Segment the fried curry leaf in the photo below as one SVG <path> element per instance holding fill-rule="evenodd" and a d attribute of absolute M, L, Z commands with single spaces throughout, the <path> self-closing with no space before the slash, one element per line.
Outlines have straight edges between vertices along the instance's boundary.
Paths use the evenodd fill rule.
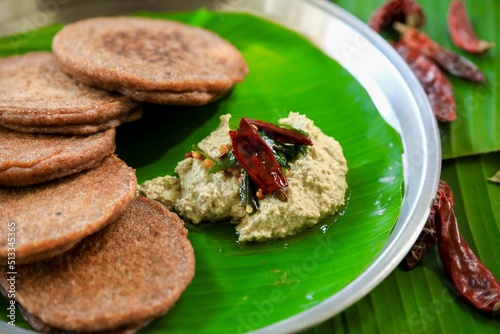
<path fill-rule="evenodd" d="M 281 127 L 281 128 L 293 130 L 299 132 L 308 137 L 309 137 L 309 133 L 303 130 L 296 128 L 291 125 L 287 124 L 277 124 L 277 126 Z"/>
<path fill-rule="evenodd" d="M 214 161 L 216 160 L 209 155 L 202 149 L 197 145 L 199 144 L 193 144 L 191 148 L 191 149 L 193 152 L 197 152 L 199 153 L 206 159 L 214 160 Z"/>
<path fill-rule="evenodd" d="M 290 145 L 284 144 L 270 137 L 263 131 L 259 131 L 259 133 L 266 143 L 271 149 L 278 163 L 281 166 L 285 168 L 290 169 L 290 163 L 294 162 L 298 158 L 300 154 L 305 155 L 307 154 L 307 145 Z"/>
<path fill-rule="evenodd" d="M 255 198 L 255 193 L 252 181 L 246 171 L 243 171 L 242 176 L 242 183 L 239 189 L 239 194 L 241 198 L 244 207 L 247 213 L 251 214 L 256 212 L 259 208 L 259 203 L 256 197 Z"/>
<path fill-rule="evenodd" d="M 306 131 L 296 128 L 291 125 L 287 124 L 285 124 L 271 123 L 281 128 L 297 131 L 305 136 L 309 137 L 309 135 Z M 230 130 L 237 130 L 241 121 L 241 117 L 231 117 L 229 121 L 229 126 Z"/>
<path fill-rule="evenodd" d="M 237 165 L 238 163 L 232 151 L 229 151 L 229 152 L 216 161 L 215 165 L 209 170 L 210 173 L 214 173 L 228 169 L 233 167 Z"/>

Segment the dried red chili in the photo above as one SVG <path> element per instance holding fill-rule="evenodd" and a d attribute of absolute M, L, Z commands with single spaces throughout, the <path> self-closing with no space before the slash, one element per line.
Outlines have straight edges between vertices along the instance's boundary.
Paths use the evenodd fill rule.
<path fill-rule="evenodd" d="M 243 169 L 247 172 L 249 176 L 262 191 L 267 194 L 272 194 L 277 192 L 279 199 L 286 200 L 285 191 L 288 185 L 287 181 L 280 166 L 277 162 L 271 150 L 253 126 L 249 122 L 246 118 L 242 118 L 240 122 L 238 130 L 229 132 L 232 143 L 232 151 L 236 159 Z"/>
<path fill-rule="evenodd" d="M 369 26 L 376 31 L 379 32 L 384 28 L 389 27 L 395 22 L 404 22 L 406 25 L 411 26 L 419 27 L 423 25 L 425 19 L 423 11 L 420 5 L 414 0 L 389 0 L 377 9 L 371 16 L 368 22 Z"/>
<path fill-rule="evenodd" d="M 420 82 L 426 93 L 436 118 L 440 121 L 445 122 L 453 122 L 456 118 L 456 105 L 451 84 L 446 76 L 434 62 L 422 53 L 416 51 L 402 43 L 392 42 L 393 46 L 409 66 Z"/>
<path fill-rule="evenodd" d="M 434 41 L 426 34 L 413 27 L 408 27 L 401 23 L 398 22 L 394 23 L 394 27 L 401 35 L 401 42 L 402 42 L 413 49 L 420 52 L 433 59 L 439 65 L 448 72 L 453 75 L 467 79 L 476 82 L 484 82 L 486 78 L 482 71 L 477 66 L 467 59 L 443 47 Z"/>
<path fill-rule="evenodd" d="M 443 195 L 449 200 L 453 209 L 454 206 L 454 196 L 452 190 L 448 184 L 443 180 L 440 180 L 438 190 L 438 195 L 442 194 Z M 440 197 L 436 197 L 436 200 L 439 200 Z"/>
<path fill-rule="evenodd" d="M 453 194 L 451 189 L 445 181 L 440 180 L 438 190 L 432 204 L 430 213 L 422 231 L 417 239 L 417 240 L 403 260 L 400 265 L 404 270 L 412 270 L 416 265 L 422 261 L 424 257 L 428 254 L 437 242 L 437 237 L 435 223 L 435 215 L 439 205 L 439 198 L 444 195 L 453 205 Z"/>
<path fill-rule="evenodd" d="M 312 146 L 313 144 L 311 140 L 308 136 L 301 132 L 297 130 L 293 129 L 289 129 L 277 126 L 277 125 L 259 120 L 247 119 L 250 124 L 255 125 L 258 129 L 267 133 L 270 137 L 279 141 L 286 144 L 295 144 Z"/>
<path fill-rule="evenodd" d="M 411 249 L 400 264 L 401 267 L 406 270 L 410 270 L 414 268 L 417 264 L 421 262 L 423 259 L 435 245 L 437 241 L 436 232 L 434 224 L 435 214 L 438 206 L 437 201 L 434 201 L 432 206 L 431 211 L 422 231 L 414 244 Z"/>
<path fill-rule="evenodd" d="M 478 38 L 473 28 L 464 4 L 461 0 L 451 0 L 448 11 L 447 20 L 448 29 L 452 42 L 458 47 L 468 52 L 475 54 L 481 54 L 487 51 L 495 45 L 494 43 L 488 42 Z"/>
<path fill-rule="evenodd" d="M 449 201 L 443 193 L 439 200 L 439 208 L 436 213 L 435 221 L 436 225 L 439 254 L 447 275 L 455 287 L 462 298 L 481 311 L 489 315 L 497 316 L 500 315 L 500 284 L 495 277 L 477 257 L 464 239 L 460 234 L 456 218 L 450 201 Z"/>

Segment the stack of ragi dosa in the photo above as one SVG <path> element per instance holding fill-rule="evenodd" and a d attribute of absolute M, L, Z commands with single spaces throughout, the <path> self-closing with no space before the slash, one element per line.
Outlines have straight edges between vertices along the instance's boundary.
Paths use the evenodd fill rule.
<path fill-rule="evenodd" d="M 15 299 L 25 319 L 34 329 L 44 332 L 99 332 L 132 333 L 171 308 L 194 276 L 194 254 L 182 221 L 154 200 L 135 196 L 137 183 L 135 171 L 115 155 L 115 128 L 122 123 L 141 118 L 141 102 L 190 105 L 200 105 L 220 98 L 247 74 L 247 65 L 236 48 L 211 32 L 171 21 L 117 17 L 89 19 L 71 24 L 62 29 L 53 39 L 53 52 L 36 52 L 0 59 L 0 214 L 0 291 L 7 296 L 13 289 L 10 271 L 15 273 Z M 16 266 L 5 266 L 13 259 Z"/>

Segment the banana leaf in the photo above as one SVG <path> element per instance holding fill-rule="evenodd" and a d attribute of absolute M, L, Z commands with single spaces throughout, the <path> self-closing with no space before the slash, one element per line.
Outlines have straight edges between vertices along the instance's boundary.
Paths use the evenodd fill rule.
<path fill-rule="evenodd" d="M 471 55 L 459 49 L 453 45 L 448 34 L 446 19 L 449 0 L 419 0 L 426 16 L 425 23 L 421 29 L 437 42 L 443 46 L 467 58 L 476 64 L 485 74 L 488 82 L 481 84 L 473 83 L 448 75 L 452 84 L 457 107 L 457 118 L 454 123 L 439 123 L 441 138 L 443 159 L 451 158 L 496 151 L 500 150 L 500 124 L 497 111 L 500 107 L 499 97 L 500 87 L 500 53 L 498 49 L 500 45 L 500 2 L 495 0 L 474 1 L 470 0 L 465 0 L 466 6 L 474 28 L 476 32 L 482 39 L 495 42 L 497 47 L 490 50 L 487 54 L 480 56 Z M 363 1 L 341 0 L 332 1 L 353 14 L 366 23 L 372 12 L 386 0 L 369 0 Z M 389 38 L 395 38 L 395 35 L 383 35 Z"/>
<path fill-rule="evenodd" d="M 205 27 L 218 33 L 239 48 L 249 65 L 250 73 L 243 83 L 238 84 L 229 96 L 217 102 L 199 108 L 146 105 L 142 120 L 120 126 L 117 131 L 117 154 L 136 170 L 139 182 L 162 175 L 172 174 L 177 163 L 192 146 L 216 128 L 219 116 L 226 113 L 274 122 L 292 111 L 298 111 L 307 115 L 329 135 L 333 136 L 342 144 L 349 168 L 348 176 L 349 194 L 343 212 L 292 238 L 268 243 L 243 245 L 236 242 L 234 227 L 229 224 L 215 224 L 189 228 L 189 237 L 195 250 L 196 262 L 195 278 L 176 305 L 167 314 L 144 329 L 143 333 L 196 333 L 228 333 L 253 330 L 284 319 L 316 305 L 337 292 L 358 276 L 371 262 L 384 244 L 399 214 L 402 200 L 402 147 L 399 136 L 380 116 L 367 93 L 348 72 L 297 34 L 279 26 L 246 14 L 220 14 L 202 10 L 194 13 L 162 14 L 140 13 L 145 16 L 174 19 Z M 39 49 L 49 50 L 52 36 L 62 27 L 58 25 L 27 34 L 0 39 L 0 54 L 4 56 Z"/>
<path fill-rule="evenodd" d="M 425 333 L 472 333 L 491 334 L 500 332 L 500 319 L 487 316 L 474 309 L 459 297 L 446 277 L 436 248 L 424 260 L 422 264 L 408 272 L 398 268 L 368 295 L 339 315 L 308 332 L 313 333 L 326 333 L 325 328 L 335 333 L 406 333 L 410 334 Z M 500 153 L 469 157 L 443 162 L 442 177 L 454 191 L 455 211 L 461 233 L 481 260 L 497 278 L 500 278 L 500 254 L 498 241 L 500 237 L 500 186 L 487 180 L 500 166 Z"/>

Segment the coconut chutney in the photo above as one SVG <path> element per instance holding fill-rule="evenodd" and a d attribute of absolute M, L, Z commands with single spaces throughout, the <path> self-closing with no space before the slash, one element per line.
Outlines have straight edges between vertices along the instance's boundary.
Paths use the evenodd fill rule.
<path fill-rule="evenodd" d="M 269 240 L 288 237 L 316 224 L 323 218 L 334 214 L 344 205 L 347 188 L 346 175 L 348 169 L 341 145 L 333 138 L 326 135 L 306 116 L 292 111 L 288 117 L 279 120 L 279 124 L 287 124 L 308 133 L 314 145 L 307 147 L 307 155 L 301 155 L 292 163 L 286 174 L 288 182 L 287 201 L 282 201 L 272 195 L 267 195 L 259 201 L 260 206 L 258 211 L 248 214 L 241 201 L 239 190 L 242 178 L 223 171 L 211 173 L 201 159 L 189 157 L 179 162 L 175 170 L 179 177 L 168 176 L 156 178 L 138 186 L 138 194 L 146 196 L 159 201 L 169 208 L 174 210 L 183 218 L 195 224 L 225 220 L 229 220 L 234 223 L 241 242 Z M 215 157 L 220 155 L 220 148 L 231 144 L 229 123 L 230 115 L 223 115 L 217 129 L 199 143 L 199 147 L 210 156 Z"/>

